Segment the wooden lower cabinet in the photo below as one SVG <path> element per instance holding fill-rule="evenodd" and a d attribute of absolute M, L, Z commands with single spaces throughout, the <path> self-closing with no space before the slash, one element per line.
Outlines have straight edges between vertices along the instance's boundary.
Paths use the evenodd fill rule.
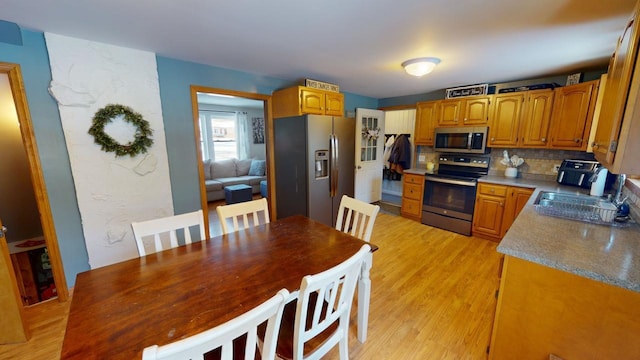
<path fill-rule="evenodd" d="M 519 213 L 527 202 L 534 190 L 535 189 L 495 184 L 481 183 L 478 186 L 474 211 L 472 235 L 481 237 L 496 241 L 501 240 L 504 235 L 508 230 Z"/>
<path fill-rule="evenodd" d="M 640 339 L 640 293 L 614 286 L 510 256 L 506 255 L 501 280 L 497 308 L 493 328 L 489 353 L 489 359 L 512 359 L 527 360 L 550 359 L 552 354 L 562 359 L 638 359 Z"/>
<path fill-rule="evenodd" d="M 424 188 L 424 175 L 408 174 L 403 174 L 403 192 L 401 210 L 401 216 L 409 218 L 417 221 L 421 221 L 422 207 L 422 203 Z"/>
<path fill-rule="evenodd" d="M 510 186 L 507 191 L 507 195 L 504 210 L 501 232 L 501 237 L 504 236 L 513 223 L 515 219 L 524 207 L 535 189 Z"/>

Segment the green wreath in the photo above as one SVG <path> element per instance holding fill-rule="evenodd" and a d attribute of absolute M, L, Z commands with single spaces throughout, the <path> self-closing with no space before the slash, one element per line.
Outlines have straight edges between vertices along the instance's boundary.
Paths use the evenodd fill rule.
<path fill-rule="evenodd" d="M 129 155 L 133 157 L 138 154 L 147 152 L 147 148 L 153 144 L 153 140 L 150 137 L 152 133 L 149 122 L 143 119 L 142 115 L 133 111 L 130 107 L 116 104 L 110 104 L 97 111 L 93 118 L 93 122 L 88 132 L 90 135 L 94 136 L 95 143 L 101 145 L 102 150 L 108 152 L 115 152 L 116 157 L 120 156 Z M 123 120 L 136 126 L 135 140 L 124 145 L 120 144 L 110 136 L 104 132 L 105 125 L 111 122 L 113 118 L 123 114 Z"/>

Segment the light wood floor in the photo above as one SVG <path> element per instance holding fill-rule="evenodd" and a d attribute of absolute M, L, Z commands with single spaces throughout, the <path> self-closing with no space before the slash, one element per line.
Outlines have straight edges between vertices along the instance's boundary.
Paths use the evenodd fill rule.
<path fill-rule="evenodd" d="M 467 237 L 427 226 L 402 218 L 383 213 L 378 216 L 371 241 L 380 248 L 374 255 L 374 264 L 371 272 L 372 286 L 368 340 L 363 344 L 357 342 L 355 325 L 351 327 L 349 343 L 351 359 L 485 359 L 496 304 L 495 293 L 498 287 L 499 254 L 495 251 L 496 243 L 473 237 Z M 59 359 L 69 305 L 52 301 L 28 308 L 26 312 L 31 325 L 32 337 L 26 344 L 0 346 L 0 359 Z M 338 352 L 334 349 L 326 359 L 339 359 Z M 356 305 L 352 310 L 352 324 L 355 324 Z"/>

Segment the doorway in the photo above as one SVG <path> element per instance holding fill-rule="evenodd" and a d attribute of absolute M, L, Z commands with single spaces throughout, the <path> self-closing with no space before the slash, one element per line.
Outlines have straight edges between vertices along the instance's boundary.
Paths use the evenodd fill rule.
<path fill-rule="evenodd" d="M 12 154 L 7 158 L 3 158 L 5 169 L 12 169 L 12 178 L 14 168 L 16 178 L 0 183 L 0 191 L 12 199 L 3 206 L 1 215 L 7 230 L 6 237 L 10 244 L 15 278 L 21 280 L 22 286 L 19 290 L 24 305 L 30 305 L 55 297 L 60 301 L 68 301 L 68 292 L 52 216 L 39 158 L 19 65 L 0 62 L 0 94 L 2 114 L 0 120 L 3 136 L 3 146 L 8 146 L 10 138 L 12 146 L 1 149 L 3 155 Z M 14 291 L 3 284 L 2 292 L 7 293 Z"/>
<path fill-rule="evenodd" d="M 215 209 L 218 206 L 225 203 L 218 190 L 217 194 L 212 196 L 213 191 L 205 183 L 208 177 L 204 171 L 211 171 L 211 161 L 222 160 L 252 158 L 265 161 L 266 167 L 265 172 L 266 186 L 261 186 L 259 192 L 253 194 L 253 199 L 273 194 L 270 167 L 273 157 L 269 139 L 273 136 L 271 117 L 270 96 L 252 93 L 198 86 L 191 86 L 191 93 L 195 138 L 197 146 L 197 155 L 201 200 L 201 204 L 205 217 L 205 221 L 208 225 L 208 237 L 216 236 L 221 234 Z M 271 217 L 275 219 L 275 206 L 269 201 Z"/>

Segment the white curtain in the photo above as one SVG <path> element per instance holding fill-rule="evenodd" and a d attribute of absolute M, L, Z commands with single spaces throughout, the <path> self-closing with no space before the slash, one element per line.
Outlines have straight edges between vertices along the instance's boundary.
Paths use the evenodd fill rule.
<path fill-rule="evenodd" d="M 237 137 L 238 155 L 239 159 L 246 159 L 250 157 L 249 140 L 250 136 L 250 132 L 248 119 L 247 112 L 236 112 L 237 124 L 237 130 L 238 132 Z"/>

